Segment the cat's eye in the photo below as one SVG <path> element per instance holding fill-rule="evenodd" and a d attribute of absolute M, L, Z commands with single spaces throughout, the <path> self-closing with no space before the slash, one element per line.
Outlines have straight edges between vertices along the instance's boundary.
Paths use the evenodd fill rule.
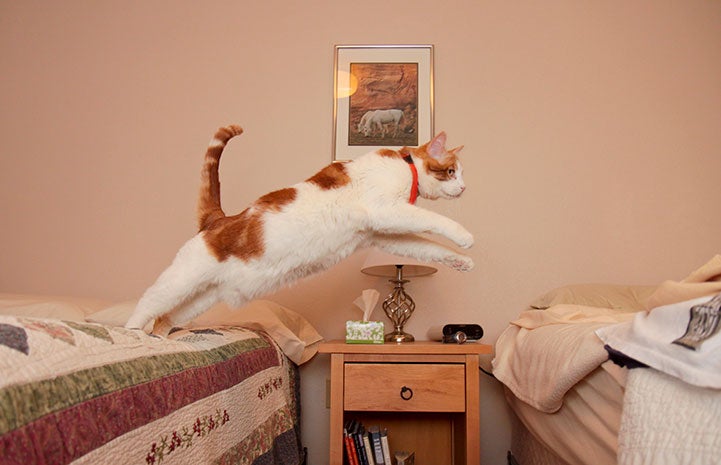
<path fill-rule="evenodd" d="M 449 176 L 453 176 L 455 173 L 455 169 L 451 168 L 450 167 L 447 171 L 447 173 Z"/>

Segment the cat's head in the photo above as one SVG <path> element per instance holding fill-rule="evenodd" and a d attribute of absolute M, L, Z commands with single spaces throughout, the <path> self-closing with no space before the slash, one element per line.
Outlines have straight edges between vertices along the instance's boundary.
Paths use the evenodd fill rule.
<path fill-rule="evenodd" d="M 441 132 L 427 143 L 417 148 L 404 148 L 402 151 L 413 155 L 417 163 L 418 159 L 423 163 L 417 167 L 419 175 L 419 193 L 422 198 L 435 199 L 440 198 L 451 199 L 459 197 L 465 191 L 465 185 L 462 175 L 462 167 L 457 155 L 462 150 L 463 145 L 450 150 L 445 149 L 446 137 L 445 132 Z"/>

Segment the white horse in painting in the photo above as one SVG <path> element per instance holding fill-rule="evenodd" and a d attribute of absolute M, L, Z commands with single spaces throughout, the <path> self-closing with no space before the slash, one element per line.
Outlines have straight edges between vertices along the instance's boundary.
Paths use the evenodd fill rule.
<path fill-rule="evenodd" d="M 358 124 L 357 128 L 357 132 L 362 133 L 367 137 L 372 132 L 372 128 L 369 122 L 370 118 L 374 114 L 376 110 L 371 110 L 364 113 L 364 114 Z"/>
<path fill-rule="evenodd" d="M 403 117 L 403 111 L 399 109 L 388 109 L 386 110 L 371 110 L 366 112 L 361 119 L 358 125 L 358 132 L 362 132 L 367 137 L 373 135 L 378 131 L 383 138 L 386 134 L 385 127 L 386 124 L 393 124 L 393 138 L 398 135 L 400 123 Z"/>

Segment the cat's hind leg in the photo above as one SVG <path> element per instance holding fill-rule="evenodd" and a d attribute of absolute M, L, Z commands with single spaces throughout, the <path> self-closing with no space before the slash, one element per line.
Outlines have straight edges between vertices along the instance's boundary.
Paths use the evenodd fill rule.
<path fill-rule="evenodd" d="M 151 334 L 162 336 L 167 336 L 172 328 L 179 326 L 190 321 L 211 307 L 219 301 L 217 287 L 213 286 L 197 294 L 174 308 L 168 313 L 156 318 Z"/>
<path fill-rule="evenodd" d="M 217 266 L 217 262 L 208 252 L 202 237 L 199 235 L 190 240 L 180 249 L 173 262 L 158 278 L 155 283 L 146 290 L 125 326 L 127 328 L 142 329 L 152 320 L 168 313 L 185 303 L 190 301 L 208 288 L 212 279 L 212 272 Z"/>

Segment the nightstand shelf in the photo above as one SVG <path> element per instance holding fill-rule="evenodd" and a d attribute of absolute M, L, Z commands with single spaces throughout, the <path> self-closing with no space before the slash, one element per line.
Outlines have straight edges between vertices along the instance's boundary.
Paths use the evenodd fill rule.
<path fill-rule="evenodd" d="M 350 419 L 355 419 L 368 426 L 378 425 L 387 428 L 391 451 L 400 450 L 415 451 L 416 463 L 440 465 L 476 465 L 480 464 L 479 403 L 479 359 L 481 354 L 489 354 L 493 351 L 490 345 L 474 343 L 462 344 L 448 344 L 426 341 L 398 344 L 347 344 L 343 341 L 333 341 L 321 344 L 319 352 L 331 354 L 330 415 L 330 465 L 342 465 L 344 456 L 343 425 Z"/>

